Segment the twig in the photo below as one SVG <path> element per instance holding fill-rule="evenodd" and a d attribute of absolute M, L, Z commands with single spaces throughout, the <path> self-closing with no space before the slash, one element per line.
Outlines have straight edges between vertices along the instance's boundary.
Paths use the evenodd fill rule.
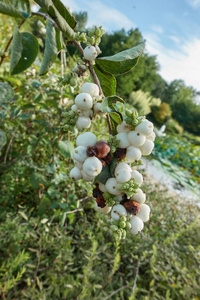
<path fill-rule="evenodd" d="M 0 66 L 1 66 L 6 56 L 5 54 L 8 50 L 8 48 L 9 48 L 11 43 L 13 39 L 13 35 L 9 40 L 5 48 L 3 55 L 1 57 Z M 23 21 L 19 24 L 18 29 L 20 29 L 22 25 L 23 25 L 26 20 L 25 18 L 24 20 L 21 20 Z"/>
<path fill-rule="evenodd" d="M 113 292 L 108 296 L 102 299 L 105 300 L 106 300 L 110 298 L 117 293 L 122 290 L 126 288 L 131 288 L 127 285 L 126 285 L 122 287 Z"/>
<path fill-rule="evenodd" d="M 132 294 L 134 290 L 135 290 L 138 276 L 139 273 L 140 259 L 139 257 L 137 264 L 136 275 L 135 276 L 134 283 L 132 287 Z"/>
<path fill-rule="evenodd" d="M 66 212 L 64 213 L 66 214 L 77 213 L 75 212 L 83 211 L 83 209 L 81 207 L 80 209 L 76 209 L 72 211 Z"/>
<path fill-rule="evenodd" d="M 42 245 L 41 236 L 40 239 L 40 245 L 39 254 L 38 261 L 35 273 L 35 278 L 36 280 L 38 270 L 39 268 L 41 255 L 42 249 Z"/>
<path fill-rule="evenodd" d="M 5 154 L 4 160 L 4 164 L 5 166 L 6 162 L 8 154 L 9 151 L 13 140 L 16 133 L 16 131 L 15 131 L 12 136 L 10 140 Z"/>
<path fill-rule="evenodd" d="M 139 257 L 137 264 L 136 272 L 134 282 L 132 287 L 132 294 L 134 290 L 135 290 L 138 276 L 139 272 L 140 259 Z M 118 289 L 113 292 L 108 296 L 102 299 L 105 300 L 106 300 L 110 298 L 117 293 L 122 290 L 126 288 L 131 288 L 129 285 L 126 285 Z"/>
<path fill-rule="evenodd" d="M 31 16 L 32 14 L 33 16 L 36 15 L 41 17 L 45 19 L 46 21 L 47 19 L 54 25 L 52 26 L 56 27 L 59 31 L 60 29 L 54 21 L 47 15 L 43 13 L 37 12 L 32 12 Z"/>

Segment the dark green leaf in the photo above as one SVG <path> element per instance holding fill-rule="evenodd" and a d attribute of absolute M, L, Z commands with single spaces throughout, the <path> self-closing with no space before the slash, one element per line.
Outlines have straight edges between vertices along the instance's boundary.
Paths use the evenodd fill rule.
<path fill-rule="evenodd" d="M 44 57 L 39 73 L 39 75 L 42 75 L 46 74 L 49 69 L 52 65 L 55 60 L 56 60 L 58 52 L 57 46 L 56 35 L 56 31 L 52 23 L 48 20 L 47 19 L 46 35 L 45 46 Z"/>
<path fill-rule="evenodd" d="M 11 16 L 11 17 L 20 18 L 24 19 L 24 18 L 20 13 L 14 6 L 3 3 L 5 2 L 0 2 L 0 13 Z"/>
<path fill-rule="evenodd" d="M 111 177 L 112 177 L 110 171 L 109 167 L 107 164 L 102 171 L 96 178 L 96 180 L 104 184 L 105 184 L 107 180 Z"/>
<path fill-rule="evenodd" d="M 21 14 L 25 13 L 29 13 L 30 11 L 30 5 L 29 0 L 13 0 L 11 1 L 13 6 L 14 7 L 19 11 L 20 11 Z"/>
<path fill-rule="evenodd" d="M 68 38 L 73 40 L 75 37 L 75 33 L 72 28 L 74 28 L 76 24 L 76 22 L 72 16 L 64 6 L 59 0 L 44 0 L 46 1 L 40 0 L 35 0 L 35 2 L 41 6 L 41 8 L 45 10 L 51 17 L 56 23 L 60 29 Z"/>
<path fill-rule="evenodd" d="M 10 85 L 8 83 L 4 82 L 0 82 L 0 105 L 4 103 L 6 103 L 10 101 L 14 98 L 14 91 Z"/>
<path fill-rule="evenodd" d="M 94 65 L 93 67 L 100 81 L 100 82 L 103 92 L 106 97 L 109 96 L 114 95 L 116 92 L 116 81 L 115 77 L 111 74 L 105 72 L 101 70 L 98 66 Z"/>
<path fill-rule="evenodd" d="M 22 42 L 22 38 L 20 33 L 17 27 L 18 26 L 15 26 L 13 36 L 13 40 L 11 46 L 11 56 L 10 69 L 10 73 L 12 74 L 16 66 L 20 60 L 22 53 L 23 47 Z"/>
<path fill-rule="evenodd" d="M 105 72 L 110 73 L 116 75 L 122 74 L 129 71 L 131 68 L 135 66 L 139 58 L 143 52 L 145 44 L 144 43 L 144 42 L 132 48 L 118 53 L 112 56 L 104 57 L 97 59 L 96 58 L 96 62 L 97 66 Z"/>
<path fill-rule="evenodd" d="M 68 10 L 66 6 L 64 5 L 63 4 L 60 0 L 52 0 L 53 3 L 59 13 L 64 19 L 65 20 L 66 20 L 70 27 L 73 29 L 75 28 L 77 23 L 73 16 L 71 14 Z"/>
<path fill-rule="evenodd" d="M 63 156 L 66 158 L 71 158 L 72 156 L 72 152 L 74 148 L 73 143 L 69 141 L 59 141 L 58 144 L 58 148 Z"/>
<path fill-rule="evenodd" d="M 7 140 L 6 135 L 4 131 L 0 129 L 0 151 L 2 149 L 7 142 Z"/>
<path fill-rule="evenodd" d="M 12 55 L 14 63 L 16 61 L 14 59 L 17 55 L 15 47 L 14 49 L 15 45 L 18 49 L 18 46 L 16 46 L 16 43 L 12 43 L 11 56 L 11 66 L 10 71 L 11 75 L 17 74 L 24 71 L 25 70 L 29 67 L 31 66 L 31 65 L 35 60 L 37 56 L 39 48 L 38 43 L 38 42 L 35 36 L 27 32 L 24 32 L 20 34 L 21 35 L 22 47 L 21 57 L 16 64 L 12 63 Z M 17 37 L 19 41 L 20 41 L 19 34 Z M 14 50 L 14 54 L 13 52 Z"/>
<path fill-rule="evenodd" d="M 56 37 L 57 47 L 57 51 L 60 52 L 60 50 L 67 48 L 65 46 L 65 44 L 63 39 L 63 35 L 61 31 L 56 28 Z"/>

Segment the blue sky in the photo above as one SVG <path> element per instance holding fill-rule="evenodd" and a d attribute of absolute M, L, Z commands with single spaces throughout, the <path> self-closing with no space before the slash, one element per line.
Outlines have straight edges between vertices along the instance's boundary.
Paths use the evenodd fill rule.
<path fill-rule="evenodd" d="M 146 41 L 146 51 L 153 55 L 157 55 L 157 59 L 160 65 L 160 73 L 165 80 L 169 82 L 175 79 L 183 79 L 188 86 L 192 86 L 196 89 L 200 91 L 200 0 L 106 0 L 63 0 L 64 4 L 70 7 L 72 11 L 87 11 L 88 15 L 88 21 L 87 26 L 90 27 L 95 25 L 100 26 L 101 24 L 107 32 L 112 32 L 123 28 L 127 30 L 138 27 Z"/>

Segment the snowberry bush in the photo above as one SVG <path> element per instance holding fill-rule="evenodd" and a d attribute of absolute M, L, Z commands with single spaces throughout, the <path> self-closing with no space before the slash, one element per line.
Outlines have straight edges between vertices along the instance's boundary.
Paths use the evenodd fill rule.
<path fill-rule="evenodd" d="M 116 95 L 116 75 L 121 75 L 135 66 L 144 49 L 144 41 L 131 49 L 125 50 L 112 56 L 98 57 L 101 52 L 100 46 L 101 38 L 104 32 L 103 27 L 95 27 L 87 32 L 74 32 L 77 23 L 73 16 L 60 0 L 51 1 L 34 0 L 42 9 L 31 13 L 16 9 L 11 2 L 1 5 L 0 12 L 22 20 L 19 26 L 15 26 L 13 37 L 9 40 L 8 49 L 12 40 L 10 49 L 11 56 L 10 71 L 11 75 L 17 74 L 27 69 L 36 59 L 39 49 L 38 38 L 29 32 L 20 32 L 21 28 L 26 21 L 33 17 L 43 18 L 44 24 L 46 24 L 46 38 L 44 55 L 39 72 L 41 76 L 45 75 L 58 57 L 61 61 L 62 68 L 60 79 L 58 76 L 58 84 L 61 88 L 60 107 L 60 132 L 58 139 L 60 144 L 66 131 L 69 138 L 76 136 L 76 146 L 72 153 L 74 167 L 70 172 L 70 177 L 74 180 L 92 181 L 94 185 L 93 193 L 96 210 L 103 214 L 110 214 L 110 227 L 118 238 L 125 238 L 128 231 L 135 235 L 142 230 L 145 222 L 149 219 L 150 208 L 145 203 L 146 195 L 142 190 L 143 177 L 136 168 L 141 164 L 141 157 L 149 155 L 153 149 L 155 136 L 152 123 L 141 116 L 139 117 L 135 109 L 127 110 L 123 99 Z M 108 120 L 109 140 L 97 139 L 95 132 L 88 132 L 97 115 Z M 71 70 L 65 74 L 63 65 L 66 65 L 65 52 L 69 43 L 79 50 L 81 57 Z M 64 101 L 62 95 L 66 86 L 70 89 L 73 102 L 69 107 L 65 108 Z M 0 63 L 2 64 L 7 54 L 7 47 Z"/>

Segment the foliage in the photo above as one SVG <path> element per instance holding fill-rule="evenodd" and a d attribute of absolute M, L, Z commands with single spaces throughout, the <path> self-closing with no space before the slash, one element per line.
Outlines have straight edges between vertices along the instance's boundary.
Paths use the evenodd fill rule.
<path fill-rule="evenodd" d="M 168 119 L 169 119 L 172 113 L 170 106 L 166 103 L 164 102 L 159 106 L 157 107 L 152 110 L 152 113 L 155 119 L 158 123 L 162 124 Z"/>
<path fill-rule="evenodd" d="M 169 118 L 166 123 L 166 130 L 172 133 L 177 134 L 182 134 L 183 132 L 183 127 L 181 127 L 177 121 L 171 118 Z"/>

